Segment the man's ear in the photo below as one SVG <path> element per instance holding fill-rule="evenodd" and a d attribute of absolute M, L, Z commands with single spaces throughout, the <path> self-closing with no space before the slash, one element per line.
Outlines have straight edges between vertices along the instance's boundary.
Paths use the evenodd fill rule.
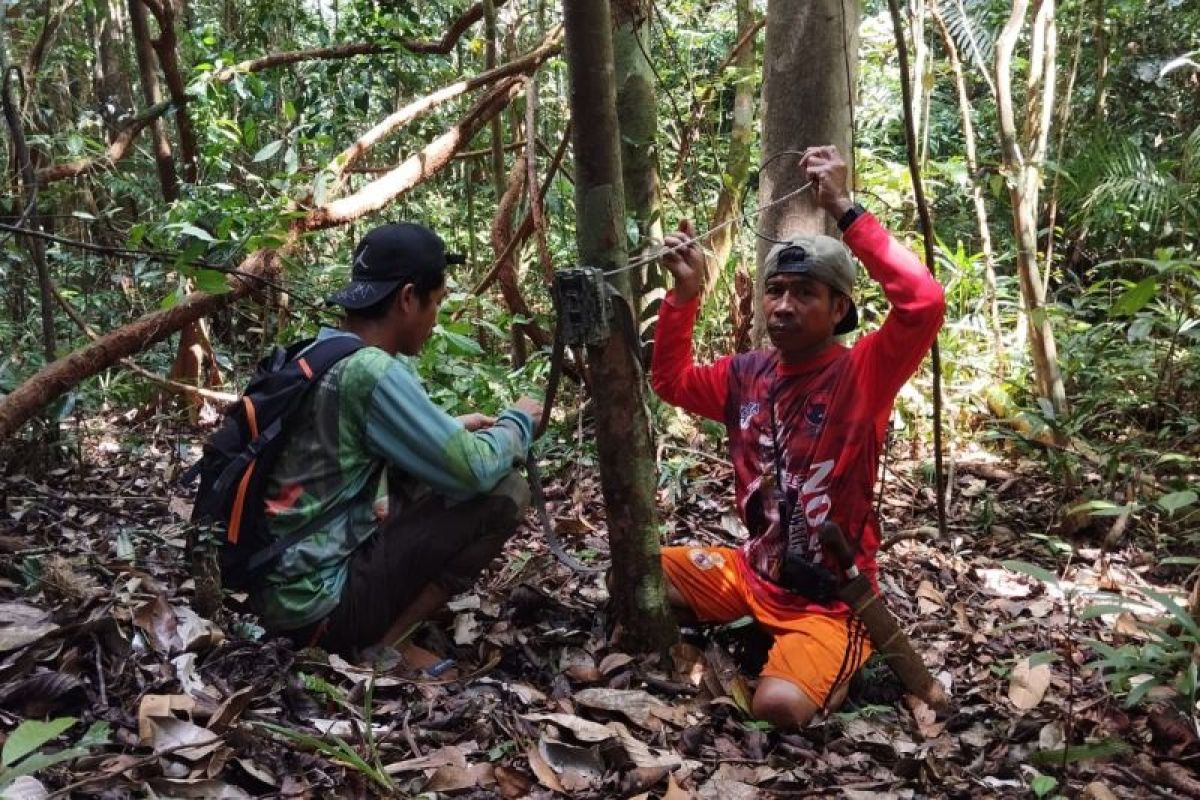
<path fill-rule="evenodd" d="M 418 299 L 416 296 L 416 286 L 412 283 L 407 283 L 400 288 L 396 295 L 396 308 L 403 313 L 411 309 Z"/>
<path fill-rule="evenodd" d="M 836 318 L 835 326 L 841 322 L 849 312 L 851 305 L 851 300 L 847 295 L 841 292 L 835 290 L 831 291 L 832 297 L 833 311 Z"/>

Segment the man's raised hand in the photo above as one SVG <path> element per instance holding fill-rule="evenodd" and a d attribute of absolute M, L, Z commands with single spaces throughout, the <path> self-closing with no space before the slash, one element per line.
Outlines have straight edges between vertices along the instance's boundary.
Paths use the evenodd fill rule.
<path fill-rule="evenodd" d="M 687 303 L 700 295 L 703 289 L 705 270 L 705 255 L 695 239 L 695 229 L 690 220 L 682 220 L 679 226 L 679 230 L 664 236 L 663 246 L 667 251 L 663 256 L 663 265 L 674 277 L 674 298 L 681 303 Z"/>
<path fill-rule="evenodd" d="M 817 203 L 836 220 L 840 218 L 852 205 L 847 188 L 848 178 L 848 166 L 835 146 L 827 145 L 807 148 L 799 162 L 799 169 L 805 179 L 813 182 Z"/>

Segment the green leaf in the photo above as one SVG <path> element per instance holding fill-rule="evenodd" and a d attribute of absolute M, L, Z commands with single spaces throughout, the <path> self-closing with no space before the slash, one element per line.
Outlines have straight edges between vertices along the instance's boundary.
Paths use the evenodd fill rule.
<path fill-rule="evenodd" d="M 442 328 L 441 336 L 446 342 L 450 349 L 460 355 L 468 355 L 473 356 L 482 355 L 483 351 L 477 342 L 469 337 Z"/>
<path fill-rule="evenodd" d="M 1058 780 L 1051 776 L 1038 774 L 1031 782 L 1031 789 L 1038 798 L 1043 797 L 1055 789 Z"/>
<path fill-rule="evenodd" d="M 1131 315 L 1142 309 L 1154 296 L 1157 290 L 1158 278 L 1154 276 L 1143 280 L 1126 291 L 1114 304 L 1112 308 L 1112 315 L 1125 316 Z"/>
<path fill-rule="evenodd" d="M 229 291 L 229 286 L 225 274 L 216 270 L 206 269 L 202 269 L 197 271 L 193 277 L 196 288 L 209 294 L 221 294 Z"/>
<path fill-rule="evenodd" d="M 1028 659 L 1028 663 L 1031 668 L 1044 664 L 1049 664 L 1058 660 L 1058 655 L 1050 650 L 1031 654 Z"/>
<path fill-rule="evenodd" d="M 1187 490 L 1167 494 L 1157 499 L 1157 504 L 1171 514 L 1180 509 L 1193 504 L 1200 498 L 1195 491 Z"/>
<path fill-rule="evenodd" d="M 1182 606 L 1172 597 L 1162 592 L 1155 591 L 1147 588 L 1142 588 L 1143 593 L 1150 597 L 1164 607 L 1186 631 L 1194 637 L 1196 641 L 1200 641 L 1200 627 L 1187 609 Z"/>
<path fill-rule="evenodd" d="M 180 233 L 189 235 L 207 242 L 215 242 L 216 240 L 208 232 L 203 229 L 191 224 L 185 224 L 180 227 Z"/>
<path fill-rule="evenodd" d="M 1090 619 L 1102 616 L 1119 614 L 1125 611 L 1125 607 L 1118 604 L 1097 604 L 1082 609 L 1077 615 L 1079 619 Z"/>
<path fill-rule="evenodd" d="M 274 156 L 284 146 L 284 140 L 280 139 L 271 142 L 261 148 L 254 156 L 252 160 L 255 163 L 267 160 Z"/>
<path fill-rule="evenodd" d="M 75 717 L 63 717 L 47 722 L 28 720 L 24 722 L 13 731 L 5 742 L 0 757 L 0 761 L 6 767 L 11 767 L 24 757 L 58 736 L 77 722 Z"/>
<path fill-rule="evenodd" d="M 1055 574 L 1039 566 L 1024 561 L 1016 560 L 1006 560 L 1000 563 L 1007 569 L 1027 575 L 1048 584 L 1057 585 L 1059 580 Z"/>
<path fill-rule="evenodd" d="M 1036 752 L 1030 757 L 1033 763 L 1043 766 L 1051 766 L 1095 759 L 1105 759 L 1126 752 L 1130 749 L 1128 744 L 1118 738 L 1108 738 L 1101 741 L 1055 749 Z"/>

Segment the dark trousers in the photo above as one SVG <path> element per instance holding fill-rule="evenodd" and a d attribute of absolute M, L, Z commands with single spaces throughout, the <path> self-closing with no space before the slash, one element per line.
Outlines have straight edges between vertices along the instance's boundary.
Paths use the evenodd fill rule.
<path fill-rule="evenodd" d="M 451 595 L 470 590 L 480 572 L 498 556 L 507 540 L 513 534 L 529 506 L 529 487 L 523 477 L 512 471 L 490 493 L 450 506 L 438 495 L 429 496 L 385 521 L 378 532 L 351 556 L 347 581 L 338 606 L 323 620 L 289 634 L 299 646 L 316 645 L 332 652 L 351 654 L 356 650 L 377 643 L 387 630 L 427 585 L 439 586 Z"/>

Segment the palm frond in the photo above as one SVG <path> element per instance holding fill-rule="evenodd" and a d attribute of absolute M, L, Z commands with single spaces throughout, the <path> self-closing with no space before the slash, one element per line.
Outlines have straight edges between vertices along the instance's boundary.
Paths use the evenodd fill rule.
<path fill-rule="evenodd" d="M 961 54 L 964 62 L 969 63 L 982 72 L 990 75 L 996 38 L 1002 26 L 997 20 L 989 0 L 943 0 L 940 6 L 945 23 Z"/>
<path fill-rule="evenodd" d="M 1152 235 L 1160 233 L 1169 221 L 1175 225 L 1196 219 L 1197 185 L 1180 180 L 1129 139 L 1100 139 L 1074 160 L 1076 187 L 1083 191 L 1079 222 L 1091 230 L 1130 231 L 1139 230 Z"/>

